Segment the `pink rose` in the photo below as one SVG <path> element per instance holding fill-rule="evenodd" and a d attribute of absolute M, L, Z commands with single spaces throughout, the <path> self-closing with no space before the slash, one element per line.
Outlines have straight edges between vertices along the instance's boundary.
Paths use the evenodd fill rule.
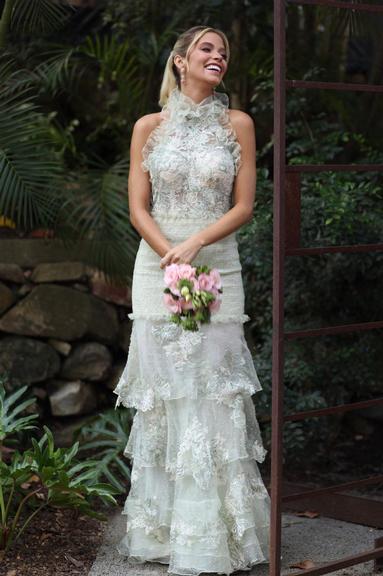
<path fill-rule="evenodd" d="M 163 296 L 163 300 L 165 304 L 166 307 L 172 312 L 176 314 L 180 313 L 182 310 L 181 300 L 175 300 L 170 293 L 165 293 Z"/>
<path fill-rule="evenodd" d="M 182 298 L 181 300 L 181 304 L 182 310 L 186 310 L 193 309 L 193 306 L 191 298 L 188 302 Z"/>
<path fill-rule="evenodd" d="M 193 291 L 196 291 L 201 289 L 200 286 L 198 279 L 199 278 L 192 278 L 191 280 L 193 284 Z"/>
<path fill-rule="evenodd" d="M 213 313 L 218 311 L 220 307 L 221 303 L 221 301 L 217 296 L 216 299 L 214 301 L 210 302 L 209 307 L 210 312 L 212 312 Z"/>
<path fill-rule="evenodd" d="M 212 268 L 209 274 L 209 275 L 213 282 L 215 287 L 218 289 L 222 287 L 222 283 L 221 278 L 219 272 L 216 268 Z"/>
<path fill-rule="evenodd" d="M 210 276 L 205 273 L 201 273 L 198 277 L 198 282 L 201 290 L 207 291 L 211 291 L 211 290 L 213 286 L 213 281 Z"/>
<path fill-rule="evenodd" d="M 174 263 L 166 266 L 165 270 L 164 279 L 165 284 L 169 287 L 173 294 L 180 295 L 180 292 L 177 286 L 177 284 L 180 278 L 179 273 L 179 269 L 178 264 Z"/>
<path fill-rule="evenodd" d="M 179 265 L 178 266 L 178 270 L 179 278 L 183 278 L 185 279 L 192 280 L 195 276 L 196 268 L 191 266 L 190 264 L 181 264 Z"/>

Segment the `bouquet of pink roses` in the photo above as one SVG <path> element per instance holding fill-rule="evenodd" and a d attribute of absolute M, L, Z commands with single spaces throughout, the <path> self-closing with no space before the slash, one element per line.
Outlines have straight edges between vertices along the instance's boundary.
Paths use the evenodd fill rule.
<path fill-rule="evenodd" d="M 186 330 L 196 331 L 199 329 L 197 322 L 206 323 L 210 321 L 210 314 L 219 310 L 221 302 L 220 296 L 223 292 L 220 274 L 216 268 L 211 269 L 206 265 L 194 267 L 189 264 L 179 264 L 173 263 L 165 267 L 164 281 L 167 287 L 164 290 L 164 302 L 166 306 L 172 313 L 170 320 L 180 325 Z"/>

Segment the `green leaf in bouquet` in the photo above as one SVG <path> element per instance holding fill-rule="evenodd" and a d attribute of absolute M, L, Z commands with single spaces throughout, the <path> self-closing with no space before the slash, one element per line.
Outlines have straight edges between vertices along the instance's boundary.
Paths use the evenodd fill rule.
<path fill-rule="evenodd" d="M 182 320 L 182 325 L 183 329 L 193 331 L 197 331 L 199 330 L 197 322 L 196 323 L 195 319 L 188 317 L 187 317 Z"/>
<path fill-rule="evenodd" d="M 195 309 L 199 309 L 202 305 L 201 295 L 195 292 L 192 296 L 192 304 Z"/>
<path fill-rule="evenodd" d="M 202 273 L 204 273 L 209 274 L 211 269 L 206 265 L 201 265 L 197 267 L 196 268 L 196 272 L 197 276 Z"/>
<path fill-rule="evenodd" d="M 188 289 L 189 287 L 189 291 L 192 291 L 194 285 L 193 284 L 191 281 L 185 278 L 183 278 L 178 281 L 178 288 L 181 290 L 185 285 Z"/>
<path fill-rule="evenodd" d="M 204 306 L 206 306 L 211 302 L 215 300 L 215 296 L 211 292 L 205 291 L 201 291 L 201 300 Z"/>

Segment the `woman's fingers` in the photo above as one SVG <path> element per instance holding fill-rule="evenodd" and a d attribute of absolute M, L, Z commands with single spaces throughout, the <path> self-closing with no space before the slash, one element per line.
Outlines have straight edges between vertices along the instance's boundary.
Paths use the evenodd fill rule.
<path fill-rule="evenodd" d="M 186 263 L 190 264 L 199 250 L 192 250 L 185 248 L 180 247 L 181 254 L 174 251 L 174 248 L 168 251 L 165 255 L 160 261 L 160 268 L 164 268 L 164 267 L 173 263 L 181 264 L 182 263 Z M 182 253 L 184 250 L 185 254 Z"/>

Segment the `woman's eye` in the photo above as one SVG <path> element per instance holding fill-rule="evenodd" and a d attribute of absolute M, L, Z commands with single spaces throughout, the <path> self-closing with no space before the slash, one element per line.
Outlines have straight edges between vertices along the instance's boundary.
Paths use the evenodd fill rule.
<path fill-rule="evenodd" d="M 210 48 L 206 47 L 202 47 L 204 48 L 200 48 L 205 51 L 207 50 L 210 51 Z M 221 54 L 224 59 L 227 60 L 227 55 L 225 54 Z"/>

